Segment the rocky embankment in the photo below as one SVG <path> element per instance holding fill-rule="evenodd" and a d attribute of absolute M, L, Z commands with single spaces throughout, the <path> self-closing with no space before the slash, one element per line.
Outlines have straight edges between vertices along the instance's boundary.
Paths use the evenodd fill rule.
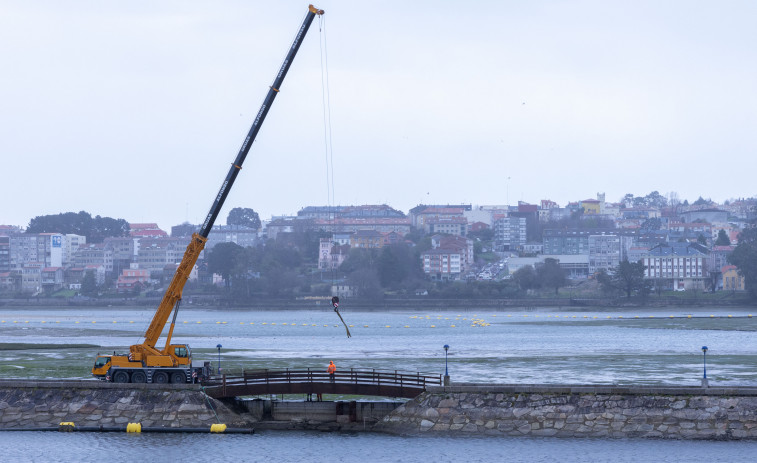
<path fill-rule="evenodd" d="M 102 426 L 106 427 L 125 426 L 129 423 L 140 423 L 146 427 L 209 427 L 213 424 L 221 423 L 231 427 L 249 427 L 247 422 L 221 402 L 206 396 L 198 386 L 138 384 L 121 385 L 100 383 L 91 381 L 67 382 L 3 381 L 0 385 L 0 429 L 21 428 L 37 428 L 57 426 L 62 422 L 72 422 L 77 426 Z"/>
<path fill-rule="evenodd" d="M 578 386 L 476 385 L 454 386 L 436 387 L 401 406 L 381 421 L 375 429 L 384 432 L 407 435 L 425 434 L 464 435 L 580 437 L 701 439 L 757 439 L 757 388 L 642 387 Z"/>

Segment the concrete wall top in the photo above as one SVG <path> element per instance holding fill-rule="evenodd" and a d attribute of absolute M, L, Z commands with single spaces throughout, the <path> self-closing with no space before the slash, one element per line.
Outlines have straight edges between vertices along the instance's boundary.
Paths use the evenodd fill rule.
<path fill-rule="evenodd" d="M 757 387 L 714 387 L 688 386 L 629 386 L 607 385 L 535 384 L 494 384 L 454 383 L 449 386 L 429 386 L 425 389 L 430 393 L 539 393 L 562 394 L 591 394 L 636 395 L 696 395 L 719 396 L 757 396 Z"/>
<path fill-rule="evenodd" d="M 96 380 L 83 380 L 79 381 L 71 380 L 31 380 L 9 379 L 0 379 L 0 388 L 41 388 L 92 389 L 142 389 L 165 390 L 200 390 L 203 386 L 199 384 L 153 384 L 143 383 L 139 384 L 131 383 L 113 383 Z"/>

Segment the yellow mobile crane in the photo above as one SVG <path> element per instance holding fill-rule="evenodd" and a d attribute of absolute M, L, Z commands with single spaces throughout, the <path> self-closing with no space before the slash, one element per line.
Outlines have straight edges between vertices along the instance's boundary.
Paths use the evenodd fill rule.
<path fill-rule="evenodd" d="M 207 240 L 213 225 L 271 106 L 298 50 L 315 16 L 325 13 L 309 4 L 308 12 L 266 97 L 221 187 L 199 232 L 193 235 L 181 262 L 158 307 L 151 323 L 144 335 L 144 342 L 130 346 L 129 354 L 98 355 L 92 370 L 93 376 L 103 380 L 121 383 L 169 383 L 183 383 L 199 381 L 210 374 L 210 363 L 206 362 L 201 366 L 193 366 L 191 351 L 187 344 L 170 344 L 185 284 Z M 156 346 L 171 312 L 173 312 L 173 318 L 163 350 Z"/>

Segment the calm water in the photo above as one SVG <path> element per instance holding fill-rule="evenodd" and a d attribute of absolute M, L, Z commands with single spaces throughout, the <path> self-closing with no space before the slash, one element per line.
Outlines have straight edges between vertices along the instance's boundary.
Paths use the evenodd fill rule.
<path fill-rule="evenodd" d="M 196 359 L 218 360 L 217 344 L 222 344 L 221 359 L 223 368 L 324 368 L 331 359 L 341 368 L 371 368 L 444 374 L 444 344 L 449 344 L 449 371 L 453 381 L 513 383 L 671 384 L 698 385 L 702 374 L 702 345 L 708 345 L 707 374 L 712 385 L 757 385 L 757 321 L 746 310 L 724 309 L 569 312 L 545 310 L 503 312 L 466 310 L 435 312 L 352 312 L 347 306 L 341 311 L 354 337 L 348 339 L 338 318 L 329 308 L 315 307 L 310 310 L 280 312 L 183 308 L 174 333 L 174 342 L 190 343 Z M 605 461 L 609 462 L 664 461 L 754 462 L 757 442 L 702 442 L 639 440 L 398 437 L 373 434 L 341 434 L 267 431 L 252 436 L 85 433 L 28 433 L 0 432 L 1 461 L 152 461 L 160 459 L 191 461 L 399 461 Z M 3 307 L 0 311 L 0 377 L 59 378 L 87 378 L 96 353 L 122 351 L 139 341 L 155 309 L 16 309 Z M 98 347 L 70 347 L 87 343 Z"/>
<path fill-rule="evenodd" d="M 4 462 L 146 462 L 154 461 L 214 462 L 406 462 L 611 462 L 615 463 L 658 462 L 754 462 L 757 442 L 693 442 L 687 441 L 514 438 L 451 438 L 429 437 L 406 438 L 373 434 L 346 434 L 289 432 L 265 432 L 253 435 L 144 434 L 46 433 L 0 432 L 0 443 Z"/>

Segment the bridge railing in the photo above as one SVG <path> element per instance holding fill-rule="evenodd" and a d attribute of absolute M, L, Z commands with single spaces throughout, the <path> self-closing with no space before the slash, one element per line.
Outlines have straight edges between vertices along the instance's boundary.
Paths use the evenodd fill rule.
<path fill-rule="evenodd" d="M 234 386 L 264 384 L 271 385 L 293 383 L 326 383 L 331 382 L 343 384 L 356 384 L 396 386 L 425 389 L 427 386 L 442 385 L 442 375 L 436 375 L 395 371 L 384 371 L 372 369 L 359 369 L 337 370 L 332 377 L 326 372 L 320 369 L 316 370 L 309 369 L 298 369 L 270 370 L 266 369 L 244 370 L 239 373 L 226 373 L 221 377 L 212 378 L 205 383 L 209 386 Z"/>

